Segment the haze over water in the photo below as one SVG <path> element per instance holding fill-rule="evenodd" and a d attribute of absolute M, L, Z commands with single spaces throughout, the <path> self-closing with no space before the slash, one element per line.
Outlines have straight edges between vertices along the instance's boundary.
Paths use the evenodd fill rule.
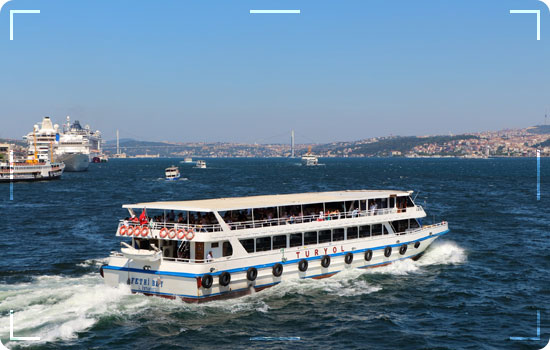
<path fill-rule="evenodd" d="M 207 169 L 193 169 L 189 164 L 178 164 L 184 179 L 173 183 L 162 180 L 165 168 L 179 161 L 164 159 L 141 159 L 113 160 L 105 164 L 91 164 L 88 173 L 65 173 L 61 181 L 15 184 L 14 201 L 9 202 L 9 185 L 0 185 L 0 250 L 0 338 L 5 345 L 9 336 L 9 309 L 15 310 L 15 336 L 40 336 L 43 340 L 33 343 L 8 342 L 9 349 L 275 349 L 300 347 L 307 349 L 540 349 L 548 342 L 550 322 L 550 265 L 549 244 L 550 204 L 547 182 L 550 172 L 543 159 L 541 201 L 536 201 L 536 161 L 532 159 L 371 159 L 321 159 L 322 167 L 302 167 L 294 159 L 210 159 Z M 115 236 L 117 220 L 127 215 L 123 203 L 331 190 L 389 188 L 418 191 L 417 203 L 424 206 L 429 216 L 424 222 L 448 220 L 451 232 L 434 243 L 419 261 L 404 261 L 378 269 L 346 271 L 328 279 L 290 281 L 249 296 L 197 305 L 131 294 L 125 285 L 117 289 L 105 287 L 97 271 L 109 252 L 120 248 L 120 239 Z M 509 336 L 536 336 L 536 311 L 541 311 L 541 342 L 512 342 Z M 250 341 L 251 337 L 301 337 L 299 341 Z"/>

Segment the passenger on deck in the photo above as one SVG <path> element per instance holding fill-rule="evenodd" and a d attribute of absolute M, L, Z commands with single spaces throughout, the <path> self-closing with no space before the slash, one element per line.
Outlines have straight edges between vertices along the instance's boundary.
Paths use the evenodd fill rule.
<path fill-rule="evenodd" d="M 168 215 L 167 221 L 170 222 L 174 222 L 175 220 L 175 214 L 174 210 L 171 210 L 169 214 Z"/>
<path fill-rule="evenodd" d="M 371 213 L 371 215 L 376 215 L 377 206 L 376 202 L 373 202 L 370 207 L 369 209 Z"/>
<path fill-rule="evenodd" d="M 139 219 L 134 215 L 136 214 L 132 214 L 130 221 L 136 223 L 134 222 L 139 222 Z"/>
<path fill-rule="evenodd" d="M 325 217 L 324 219 L 324 215 L 323 211 L 320 211 L 319 214 L 319 216 L 317 221 L 324 221 Z"/>
<path fill-rule="evenodd" d="M 358 216 L 359 211 L 356 207 L 352 212 L 352 218 L 354 218 Z"/>
<path fill-rule="evenodd" d="M 213 258 L 212 253 L 213 252 L 209 251 L 206 258 L 206 262 L 211 262 Z"/>
<path fill-rule="evenodd" d="M 177 222 L 181 224 L 184 223 L 183 213 L 180 212 L 178 215 L 178 217 Z"/>

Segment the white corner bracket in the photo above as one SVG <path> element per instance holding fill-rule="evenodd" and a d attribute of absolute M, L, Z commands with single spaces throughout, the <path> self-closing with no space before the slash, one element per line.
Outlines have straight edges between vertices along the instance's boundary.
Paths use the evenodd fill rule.
<path fill-rule="evenodd" d="M 40 10 L 10 10 L 10 40 L 13 41 L 13 15 L 16 14 L 39 14 L 40 12 Z"/>
<path fill-rule="evenodd" d="M 540 10 L 510 10 L 510 14 L 536 14 L 537 16 L 537 40 L 541 41 L 540 40 Z"/>

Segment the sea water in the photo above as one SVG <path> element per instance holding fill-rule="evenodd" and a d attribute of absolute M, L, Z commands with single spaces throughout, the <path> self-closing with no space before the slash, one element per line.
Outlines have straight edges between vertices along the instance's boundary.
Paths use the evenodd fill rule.
<path fill-rule="evenodd" d="M 541 349 L 550 338 L 550 193 L 547 185 L 550 172 L 543 159 L 541 173 L 541 201 L 536 201 L 536 159 L 410 159 L 390 158 L 385 159 L 322 159 L 323 167 L 302 167 L 297 159 L 208 159 L 208 169 L 195 169 L 189 164 L 180 164 L 182 180 L 169 182 L 163 180 L 164 169 L 177 161 L 166 159 L 115 159 L 108 163 L 92 164 L 86 173 L 65 173 L 60 181 L 14 184 L 14 201 L 9 201 L 9 185 L 0 185 L 0 340 L 11 349 L 270 349 L 294 348 L 319 349 Z M 416 202 L 424 207 L 429 215 L 422 222 L 448 220 L 451 232 L 435 242 L 418 261 L 407 260 L 376 269 L 346 271 L 326 279 L 288 281 L 266 290 L 239 298 L 195 304 L 131 294 L 127 286 L 106 287 L 97 271 L 110 252 L 120 248 L 120 239 L 115 236 L 117 220 L 127 215 L 121 204 L 138 202 L 334 190 L 346 189 L 388 189 L 415 190 Z M 40 336 L 40 341 L 9 341 L 9 311 L 14 309 L 14 336 Z M 511 341 L 510 336 L 533 337 L 537 335 L 537 309 L 541 315 L 540 341 Z"/>

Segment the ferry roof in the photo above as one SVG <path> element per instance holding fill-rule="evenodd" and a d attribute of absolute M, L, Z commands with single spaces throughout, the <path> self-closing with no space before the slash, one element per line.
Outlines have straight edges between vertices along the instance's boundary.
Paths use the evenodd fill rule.
<path fill-rule="evenodd" d="M 182 201 L 150 202 L 146 203 L 126 204 L 121 207 L 126 208 L 139 208 L 187 211 L 205 212 L 237 210 L 253 208 L 261 208 L 283 206 L 299 205 L 357 200 L 375 198 L 386 198 L 392 195 L 405 196 L 410 195 L 413 191 L 383 190 L 349 190 L 343 191 L 304 193 L 268 195 L 211 199 Z"/>

